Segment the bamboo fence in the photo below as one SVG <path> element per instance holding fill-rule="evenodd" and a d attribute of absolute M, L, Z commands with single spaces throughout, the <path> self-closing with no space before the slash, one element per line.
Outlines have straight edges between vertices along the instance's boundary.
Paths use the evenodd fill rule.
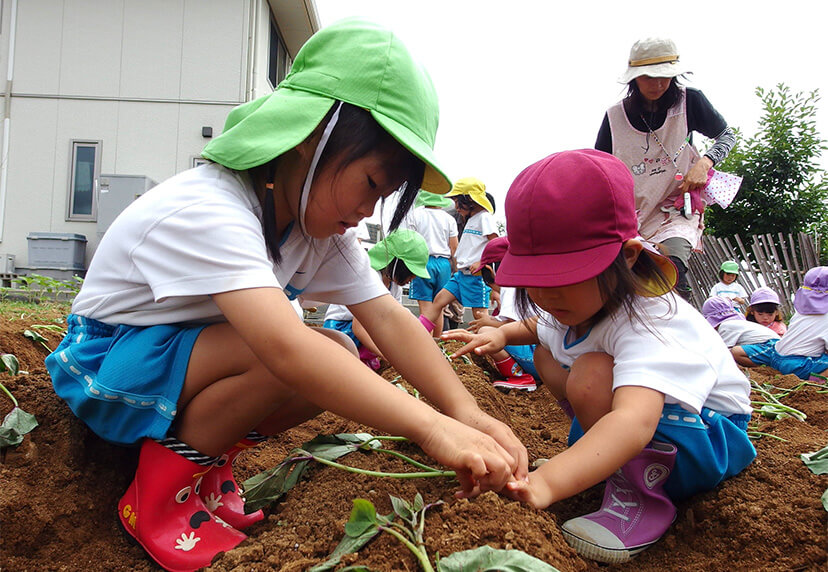
<path fill-rule="evenodd" d="M 819 265 L 819 237 L 801 233 L 754 235 L 750 237 L 749 251 L 739 234 L 724 239 L 706 235 L 702 236 L 703 252 L 696 252 L 691 256 L 688 276 L 692 289 L 692 301 L 699 310 L 711 289 L 718 281 L 718 274 L 722 261 L 733 260 L 740 264 L 741 270 L 738 280 L 749 294 L 761 286 L 770 287 L 778 294 L 785 314 L 793 314 L 793 294 L 801 286 L 804 275 L 810 268 Z"/>

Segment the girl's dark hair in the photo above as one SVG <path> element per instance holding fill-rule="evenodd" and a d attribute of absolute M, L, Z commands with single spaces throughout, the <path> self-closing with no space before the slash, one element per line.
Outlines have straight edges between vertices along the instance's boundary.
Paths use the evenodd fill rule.
<path fill-rule="evenodd" d="M 725 271 L 720 269 L 718 273 L 718 277 L 720 281 L 723 281 L 723 277 L 726 272 Z M 738 280 L 738 273 L 728 273 L 731 274 L 736 274 Z"/>
<path fill-rule="evenodd" d="M 496 214 L 496 203 L 494 198 L 490 193 L 486 192 L 485 194 L 487 198 L 492 206 L 492 214 Z"/>
<path fill-rule="evenodd" d="M 317 165 L 316 173 L 320 172 L 335 159 L 339 159 L 336 174 L 355 161 L 375 152 L 383 157 L 390 180 L 400 180 L 399 199 L 388 232 L 395 230 L 401 223 L 405 215 L 414 203 L 424 176 L 425 163 L 401 144 L 375 121 L 368 110 L 343 102 L 340 107 L 339 117 Z M 281 238 L 276 231 L 276 213 L 271 189 L 265 192 L 264 219 L 264 237 L 272 259 L 277 263 L 282 259 L 279 250 Z M 280 158 L 278 157 L 263 167 L 267 174 L 266 184 L 272 183 Z M 311 135 L 310 138 L 327 125 L 337 106 L 335 104 Z"/>
<path fill-rule="evenodd" d="M 391 280 L 399 284 L 404 284 L 416 275 L 412 272 L 408 267 L 401 259 L 395 257 L 381 272 Z"/>
<path fill-rule="evenodd" d="M 754 312 L 773 313 L 775 322 L 781 322 L 785 320 L 779 305 L 771 302 L 750 305 L 746 313 L 746 319 L 752 322 L 756 322 Z"/>
<path fill-rule="evenodd" d="M 644 325 L 648 326 L 635 311 L 635 298 L 649 290 L 668 291 L 672 289 L 671 283 L 651 257 L 642 252 L 632 268 L 628 268 L 622 249 L 607 269 L 597 276 L 599 291 L 604 304 L 600 310 L 590 319 L 587 325 L 592 327 L 606 317 L 623 308 L 630 320 L 636 320 Z M 519 288 L 516 293 L 516 306 L 521 316 L 527 316 L 542 310 L 531 300 L 525 288 Z M 668 310 L 673 309 L 670 304 Z"/>
<path fill-rule="evenodd" d="M 651 111 L 645 107 L 646 100 L 641 93 L 634 78 L 628 84 L 627 94 L 624 99 L 624 107 L 630 116 L 637 117 L 645 112 L 649 113 Z M 681 92 L 678 78 L 673 77 L 667 90 L 656 102 L 656 108 L 655 113 L 664 113 L 679 101 Z"/>
<path fill-rule="evenodd" d="M 488 265 L 481 267 L 480 271 L 482 279 L 486 285 L 491 286 L 495 284 L 496 270 L 500 263 L 494 262 Z"/>

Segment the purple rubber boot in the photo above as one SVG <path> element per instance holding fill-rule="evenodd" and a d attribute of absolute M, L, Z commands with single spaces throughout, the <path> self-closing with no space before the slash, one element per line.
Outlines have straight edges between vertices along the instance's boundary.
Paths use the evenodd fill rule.
<path fill-rule="evenodd" d="M 581 556 L 606 563 L 621 563 L 627 561 L 660 539 L 675 519 L 676 508 L 664 491 L 663 487 L 674 466 L 676 447 L 668 443 L 652 442 L 642 452 L 619 469 L 607 481 L 601 508 L 596 512 L 566 521 L 562 526 L 564 538 Z"/>

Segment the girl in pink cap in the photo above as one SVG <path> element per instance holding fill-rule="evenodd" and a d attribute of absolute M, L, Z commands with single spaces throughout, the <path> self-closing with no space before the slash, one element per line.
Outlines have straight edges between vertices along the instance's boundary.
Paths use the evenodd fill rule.
<path fill-rule="evenodd" d="M 749 306 L 746 312 L 746 321 L 758 323 L 774 331 L 780 336 L 784 335 L 787 330 L 787 326 L 784 321 L 784 316 L 781 310 L 779 297 L 771 288 L 765 287 L 760 287 L 751 294 L 749 302 Z"/>
<path fill-rule="evenodd" d="M 828 266 L 819 266 L 810 269 L 804 277 L 803 284 L 797 291 L 794 298 L 795 313 L 784 336 L 778 341 L 770 340 L 762 344 L 735 346 L 732 350 L 734 357 L 739 364 L 746 367 L 756 367 L 760 365 L 767 365 L 784 374 L 794 374 L 802 379 L 822 382 L 828 374 Z"/>
<path fill-rule="evenodd" d="M 676 281 L 675 265 L 637 237 L 633 179 L 625 165 L 613 156 L 593 149 L 556 153 L 526 168 L 513 183 L 505 199 L 509 247 L 498 270 L 497 283 L 518 288 L 519 306 L 535 308 L 539 315 L 482 334 L 452 333 L 452 337 L 470 342 L 456 354 L 494 352 L 509 344 L 540 343 L 533 358 L 536 370 L 561 407 L 573 418 L 569 449 L 545 462 L 525 480 L 508 483 L 503 494 L 541 509 L 607 480 L 600 510 L 564 522 L 564 537 L 581 555 L 607 563 L 624 562 L 654 543 L 666 532 L 676 516 L 675 501 L 712 488 L 745 468 L 757 454 L 745 432 L 751 413 L 749 384 L 723 343 L 700 314 L 672 291 Z"/>

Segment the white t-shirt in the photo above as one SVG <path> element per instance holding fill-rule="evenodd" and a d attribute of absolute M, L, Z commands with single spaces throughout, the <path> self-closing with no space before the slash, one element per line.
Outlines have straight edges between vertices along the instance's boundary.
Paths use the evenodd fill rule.
<path fill-rule="evenodd" d="M 771 339 L 779 339 L 780 337 L 777 333 L 770 329 L 757 323 L 736 318 L 727 320 L 720 323 L 716 329 L 728 348 L 736 346 L 756 344 L 763 343 Z"/>
<path fill-rule="evenodd" d="M 788 326 L 788 330 L 775 345 L 776 352 L 782 355 L 790 355 L 818 357 L 828 352 L 828 314 L 808 315 L 795 313 Z"/>
<path fill-rule="evenodd" d="M 488 235 L 497 234 L 497 228 L 493 217 L 488 211 L 482 210 L 469 218 L 465 226 L 456 251 L 455 256 L 458 269 L 465 269 L 470 267 L 473 263 L 478 262 L 481 258 L 482 253 L 488 241 Z"/>
<path fill-rule="evenodd" d="M 405 227 L 417 232 L 425 239 L 430 255 L 435 256 L 450 258 L 451 254 L 449 239 L 458 236 L 458 228 L 456 220 L 444 210 L 436 208 L 427 208 L 423 206 L 413 209 L 403 223 Z"/>
<path fill-rule="evenodd" d="M 702 406 L 727 415 L 751 413 L 749 382 L 738 368 L 727 347 L 706 320 L 689 304 L 676 296 L 666 295 L 659 298 L 636 298 L 636 313 L 645 320 L 646 327 L 636 320 L 630 321 L 623 309 L 602 320 L 580 339 L 572 340 L 566 339 L 570 329 L 558 323 L 551 315 L 544 313 L 539 320 L 537 329 L 540 343 L 549 350 L 559 363 L 568 367 L 580 356 L 589 352 L 605 352 L 614 358 L 612 391 L 623 386 L 638 386 L 650 388 L 664 394 L 666 403 L 677 403 L 693 413 L 700 413 Z M 668 312 L 667 300 L 672 301 L 674 312 Z"/>
<path fill-rule="evenodd" d="M 725 284 L 720 281 L 711 288 L 709 297 L 718 296 L 726 298 L 732 301 L 737 297 L 739 297 L 747 301 L 749 298 L 744 288 L 736 281 L 730 284 Z M 739 303 L 733 303 L 736 308 Z"/>
<path fill-rule="evenodd" d="M 278 266 L 270 260 L 263 235 L 262 210 L 246 173 L 229 170 L 218 164 L 207 164 L 178 174 L 156 186 L 131 204 L 113 223 L 103 238 L 92 260 L 84 283 L 72 306 L 74 313 L 108 323 L 140 326 L 176 323 L 204 323 L 223 321 L 223 316 L 209 295 L 234 290 L 261 287 L 280 287 L 291 300 L 302 296 L 323 302 L 353 304 L 375 298 L 387 291 L 370 266 L 367 254 L 357 243 L 354 232 L 319 240 L 305 237 L 295 224 L 280 247 L 282 260 Z"/>
<path fill-rule="evenodd" d="M 495 318 L 501 321 L 522 321 L 524 318 L 517 309 L 516 304 L 516 288 L 510 287 L 500 287 L 500 310 L 498 314 Z M 530 310 L 532 308 L 527 308 L 528 314 L 526 318 L 532 317 L 536 314 Z"/>

